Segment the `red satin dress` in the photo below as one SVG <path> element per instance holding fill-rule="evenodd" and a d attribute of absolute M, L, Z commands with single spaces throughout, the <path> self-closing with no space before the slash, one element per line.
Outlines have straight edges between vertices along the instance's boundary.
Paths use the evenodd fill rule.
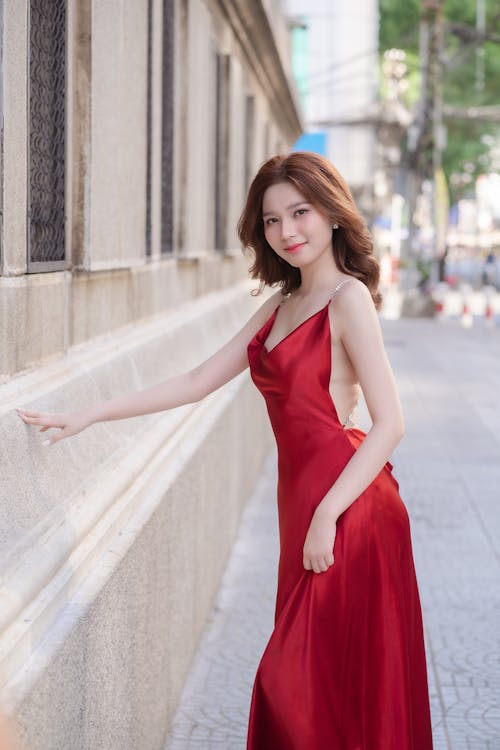
<path fill-rule="evenodd" d="M 259 665 L 253 688 L 246 750 L 433 750 L 421 608 L 413 560 L 409 518 L 389 461 L 372 482 L 338 519 L 334 550 L 334 564 L 319 575 L 303 568 L 303 546 L 313 513 L 367 434 L 360 429 L 342 426 L 329 392 L 331 353 L 329 302 L 268 351 L 264 344 L 275 320 L 279 305 L 247 347 L 252 380 L 265 398 L 278 449 L 278 503 L 280 550 L 274 629 Z"/>

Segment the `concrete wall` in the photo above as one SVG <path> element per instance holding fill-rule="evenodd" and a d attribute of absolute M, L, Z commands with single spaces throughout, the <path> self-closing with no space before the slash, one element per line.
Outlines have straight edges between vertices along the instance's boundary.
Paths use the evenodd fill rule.
<path fill-rule="evenodd" d="M 41 446 L 42 437 L 30 427 L 21 427 L 11 410 L 0 419 L 0 438 L 6 449 L 2 458 L 2 533 L 0 537 L 0 562 L 5 578 L 0 594 L 0 666 L 5 700 L 14 707 L 25 748 L 160 748 L 228 554 L 241 511 L 272 441 L 263 403 L 246 372 L 201 402 L 158 415 L 96 425 L 76 437 L 49 448 Z M 136 327 L 124 336 L 74 352 L 56 366 L 24 376 L 18 384 L 26 407 L 66 410 L 119 393 L 140 389 L 186 369 L 207 356 L 242 324 L 258 304 L 244 285 L 185 304 L 173 315 Z"/>
<path fill-rule="evenodd" d="M 300 133 L 300 119 L 286 61 L 282 59 L 284 24 L 274 6 L 235 0 L 175 0 L 172 176 L 173 252 L 161 254 L 162 192 L 163 0 L 151 0 L 151 254 L 146 253 L 148 2 L 89 0 L 67 3 L 66 138 L 66 259 L 64 269 L 28 273 L 28 106 L 29 2 L 6 0 L 3 4 L 3 145 L 0 301 L 0 676 L 1 700 L 15 717 L 25 749 L 157 750 L 162 742 L 219 581 L 244 504 L 272 442 L 264 404 L 246 372 L 200 402 L 157 415 L 98 425 L 50 449 L 40 445 L 45 436 L 23 424 L 13 410 L 18 406 L 51 411 L 70 410 L 151 385 L 195 366 L 229 340 L 264 300 L 250 296 L 248 263 L 237 243 L 235 227 L 245 196 L 245 95 L 251 91 L 256 103 L 253 161 L 255 169 L 281 142 L 286 150 Z M 214 251 L 215 118 L 215 51 L 230 56 L 226 228 L 227 248 Z"/>

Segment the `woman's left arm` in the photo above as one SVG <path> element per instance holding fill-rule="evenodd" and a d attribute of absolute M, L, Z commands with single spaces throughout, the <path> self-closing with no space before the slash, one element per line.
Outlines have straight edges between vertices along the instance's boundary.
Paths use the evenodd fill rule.
<path fill-rule="evenodd" d="M 335 315 L 336 329 L 343 343 L 355 370 L 373 423 L 369 431 L 333 485 L 316 508 L 304 547 L 304 567 L 320 573 L 333 563 L 333 552 L 328 531 L 333 529 L 334 538 L 337 519 L 364 491 L 382 469 L 404 433 L 404 423 L 402 410 L 393 373 L 385 351 L 379 319 L 369 289 L 361 282 L 357 284 L 347 284 L 335 299 Z"/>

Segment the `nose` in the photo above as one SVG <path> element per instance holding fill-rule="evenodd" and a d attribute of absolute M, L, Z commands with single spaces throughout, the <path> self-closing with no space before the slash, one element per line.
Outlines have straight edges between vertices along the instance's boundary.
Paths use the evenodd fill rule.
<path fill-rule="evenodd" d="M 289 240 L 295 236 L 295 226 L 292 218 L 287 217 L 283 217 L 281 227 L 282 240 L 284 241 Z"/>

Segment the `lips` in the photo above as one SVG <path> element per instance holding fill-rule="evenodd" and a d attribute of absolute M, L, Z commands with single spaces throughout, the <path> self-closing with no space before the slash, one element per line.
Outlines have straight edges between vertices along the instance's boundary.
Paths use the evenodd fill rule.
<path fill-rule="evenodd" d="M 292 253 L 297 251 L 307 243 L 303 242 L 298 244 L 287 247 L 285 249 L 286 252 Z"/>

